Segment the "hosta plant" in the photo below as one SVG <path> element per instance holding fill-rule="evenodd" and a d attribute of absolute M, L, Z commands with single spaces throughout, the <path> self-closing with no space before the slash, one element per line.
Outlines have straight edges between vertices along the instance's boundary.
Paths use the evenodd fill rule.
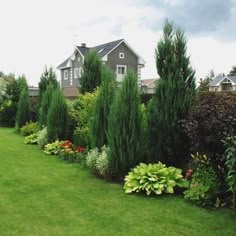
<path fill-rule="evenodd" d="M 60 145 L 65 141 L 61 141 L 57 140 L 55 142 L 51 143 L 45 145 L 44 149 L 44 153 L 48 155 L 56 155 L 58 154 L 60 150 Z"/>
<path fill-rule="evenodd" d="M 23 136 L 27 136 L 31 134 L 37 133 L 39 131 L 39 127 L 37 122 L 28 122 L 30 123 L 26 123 L 21 129 L 20 127 L 20 132 Z"/>
<path fill-rule="evenodd" d="M 39 132 L 35 133 L 34 133 L 30 135 L 25 137 L 24 142 L 26 144 L 37 144 L 38 142 L 38 140 Z"/>
<path fill-rule="evenodd" d="M 146 164 L 142 163 L 137 166 L 129 172 L 125 179 L 125 183 L 124 188 L 126 193 L 139 192 L 145 192 L 148 196 L 152 193 L 159 195 L 163 193 L 174 193 L 174 187 L 186 187 L 186 182 L 182 175 L 182 170 L 174 167 L 168 167 L 160 162 L 153 164 Z"/>

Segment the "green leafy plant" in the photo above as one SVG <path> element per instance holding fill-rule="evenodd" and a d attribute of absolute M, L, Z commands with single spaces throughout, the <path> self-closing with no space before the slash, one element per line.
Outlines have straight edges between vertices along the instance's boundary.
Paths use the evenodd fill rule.
<path fill-rule="evenodd" d="M 102 150 L 100 154 L 96 160 L 96 164 L 95 165 L 98 172 L 101 177 L 108 177 L 109 175 L 109 161 L 108 157 L 109 147 L 106 147 L 105 144 L 102 148 Z"/>
<path fill-rule="evenodd" d="M 86 164 L 87 166 L 92 172 L 93 173 L 95 174 L 96 170 L 96 161 L 99 155 L 99 151 L 98 148 L 93 148 L 95 149 L 90 150 L 87 155 L 86 158 Z"/>
<path fill-rule="evenodd" d="M 226 177 L 226 181 L 228 185 L 229 191 L 233 194 L 232 201 L 233 203 L 233 207 L 236 208 L 236 136 L 229 136 L 223 141 L 226 149 L 224 155 L 226 168 L 227 170 Z"/>
<path fill-rule="evenodd" d="M 108 157 L 109 147 L 107 147 L 104 145 L 101 149 L 101 151 L 98 150 L 98 148 L 95 148 L 91 150 L 90 151 L 87 155 L 86 158 L 86 164 L 93 174 L 100 177 L 107 178 L 109 177 L 109 161 Z"/>
<path fill-rule="evenodd" d="M 60 149 L 60 145 L 65 141 L 61 141 L 57 140 L 55 142 L 51 143 L 45 145 L 44 149 L 44 153 L 48 155 L 57 155 L 60 151 L 61 147 Z"/>
<path fill-rule="evenodd" d="M 31 134 L 37 133 L 39 131 L 39 127 L 38 122 L 34 122 L 30 121 L 30 122 L 25 124 L 21 129 L 20 127 L 20 132 L 23 136 L 27 136 Z"/>
<path fill-rule="evenodd" d="M 191 178 L 190 182 L 189 187 L 184 193 L 184 198 L 196 202 L 196 204 L 203 206 L 212 206 L 216 203 L 218 191 L 218 182 L 217 175 L 212 166 L 207 156 L 196 153 L 195 155 L 191 155 L 195 166 Z M 186 177 L 188 177 L 187 174 Z"/>
<path fill-rule="evenodd" d="M 145 191 L 148 196 L 152 193 L 159 195 L 163 193 L 163 192 L 168 193 L 174 193 L 174 187 L 183 187 L 187 184 L 182 175 L 182 170 L 174 167 L 168 167 L 160 162 L 153 164 L 146 164 L 142 163 L 137 166 L 129 172 L 125 179 L 125 183 L 124 188 L 126 193 L 139 192 Z"/>
<path fill-rule="evenodd" d="M 47 131 L 47 127 L 43 128 L 43 129 L 39 131 L 38 136 L 38 143 L 41 148 L 45 148 L 43 147 L 47 144 L 48 140 Z"/>
<path fill-rule="evenodd" d="M 25 137 L 24 142 L 26 144 L 38 144 L 38 140 L 39 132 L 35 133 L 34 133 L 30 135 Z"/>

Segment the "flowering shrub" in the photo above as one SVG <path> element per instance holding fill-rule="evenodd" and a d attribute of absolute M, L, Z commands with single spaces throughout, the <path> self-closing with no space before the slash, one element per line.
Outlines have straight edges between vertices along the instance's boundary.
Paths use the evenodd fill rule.
<path fill-rule="evenodd" d="M 184 192 L 184 198 L 196 202 L 196 204 L 204 206 L 211 206 L 215 204 L 217 200 L 218 188 L 218 186 L 217 182 L 218 182 L 216 173 L 213 168 L 207 156 L 205 155 L 201 155 L 197 153 L 198 154 L 192 155 L 191 155 L 193 159 L 194 169 L 195 170 L 189 169 L 187 172 L 185 177 L 189 180 L 189 189 Z"/>
<path fill-rule="evenodd" d="M 174 167 L 168 167 L 160 162 L 155 164 L 146 164 L 142 163 L 131 170 L 125 178 L 125 183 L 124 188 L 126 193 L 139 192 L 144 191 L 148 196 L 152 193 L 159 195 L 163 193 L 163 192 L 168 193 L 174 193 L 174 187 L 186 187 L 186 182 L 181 174 L 182 170 Z"/>
<path fill-rule="evenodd" d="M 59 153 L 59 157 L 65 160 L 67 160 L 75 162 L 80 162 L 84 160 L 85 150 L 85 148 L 81 147 L 76 147 L 71 141 L 67 140 L 60 144 L 59 145 L 60 149 Z"/>
<path fill-rule="evenodd" d="M 38 143 L 41 148 L 44 148 L 45 144 L 46 145 L 48 141 L 47 130 L 47 128 L 46 127 L 44 128 L 38 132 Z"/>

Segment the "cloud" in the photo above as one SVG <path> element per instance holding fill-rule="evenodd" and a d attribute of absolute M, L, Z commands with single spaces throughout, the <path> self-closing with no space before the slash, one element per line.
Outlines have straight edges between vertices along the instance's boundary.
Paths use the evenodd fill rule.
<path fill-rule="evenodd" d="M 163 20 L 159 23 L 150 23 L 150 21 L 145 21 L 146 25 L 154 30 L 159 30 L 163 23 L 164 18 L 168 18 L 176 23 L 176 24 L 181 26 L 187 32 L 194 35 L 200 35 L 202 36 L 207 35 L 212 35 L 217 37 L 220 39 L 227 39 L 234 40 L 236 35 L 236 26 L 235 28 L 236 18 L 235 12 L 236 4 L 236 0 L 203 0 L 196 1 L 182 0 L 149 0 L 143 1 L 139 0 L 137 4 L 142 4 L 154 7 L 157 12 L 163 12 Z"/>

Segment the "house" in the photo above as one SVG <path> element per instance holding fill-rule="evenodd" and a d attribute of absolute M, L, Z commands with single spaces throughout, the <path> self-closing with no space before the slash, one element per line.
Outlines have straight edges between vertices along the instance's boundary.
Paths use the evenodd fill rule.
<path fill-rule="evenodd" d="M 218 92 L 227 91 L 236 91 L 236 76 L 222 75 L 218 75 L 210 82 L 209 91 L 220 91 Z"/>
<path fill-rule="evenodd" d="M 154 94 L 155 92 L 156 84 L 158 79 L 156 78 L 151 78 L 153 79 L 149 79 L 141 80 L 141 90 L 143 94 Z"/>
<path fill-rule="evenodd" d="M 93 47 L 87 47 L 85 43 L 82 43 L 81 46 L 76 46 L 73 51 L 72 55 L 56 68 L 60 70 L 61 80 L 61 85 L 63 89 L 65 96 L 68 97 L 68 96 L 72 99 L 78 95 L 78 89 L 79 83 L 83 70 L 82 68 L 85 55 L 92 49 L 96 50 L 103 63 L 106 65 L 115 73 L 117 81 L 122 81 L 128 69 L 132 69 L 137 75 L 139 84 L 141 87 L 141 68 L 144 68 L 145 62 L 141 56 L 123 39 L 114 41 Z"/>

